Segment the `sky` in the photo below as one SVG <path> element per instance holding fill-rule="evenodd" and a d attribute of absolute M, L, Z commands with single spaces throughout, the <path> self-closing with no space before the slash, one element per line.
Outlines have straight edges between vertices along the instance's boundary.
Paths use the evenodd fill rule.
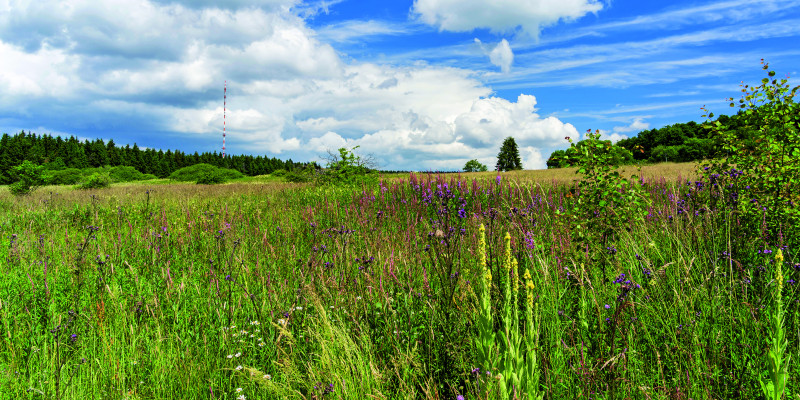
<path fill-rule="evenodd" d="M 789 75 L 793 85 L 800 66 L 800 0 L 676 0 L 667 2 L 634 0 L 308 0 L 34 0 L 0 0 L 0 132 L 14 134 L 21 130 L 138 145 L 143 148 L 175 149 L 190 153 L 222 151 L 223 89 L 227 81 L 226 153 L 261 155 L 297 161 L 318 161 L 330 150 L 347 147 L 374 157 L 385 170 L 459 170 L 472 158 L 492 167 L 504 138 L 515 137 L 525 169 L 541 169 L 552 151 L 569 147 L 565 137 L 581 139 L 588 129 L 601 131 L 604 137 L 615 141 L 645 130 L 688 121 L 703 121 L 702 105 L 719 115 L 733 113 L 725 98 L 741 96 L 739 84 L 758 83 L 765 75 L 759 62 L 763 57 L 780 76 Z"/>

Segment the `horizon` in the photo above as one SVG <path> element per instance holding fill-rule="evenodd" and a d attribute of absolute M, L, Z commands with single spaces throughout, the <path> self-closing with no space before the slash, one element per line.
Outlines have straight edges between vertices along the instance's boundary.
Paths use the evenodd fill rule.
<path fill-rule="evenodd" d="M 363 154 L 375 154 L 384 170 L 460 170 L 470 158 L 492 167 L 503 139 L 514 136 L 526 169 L 543 169 L 550 152 L 568 147 L 565 136 L 582 139 L 584 131 L 598 129 L 613 142 L 644 130 L 693 121 L 702 122 L 701 105 L 718 115 L 735 113 L 724 99 L 740 95 L 739 85 L 759 82 L 764 76 L 759 60 L 765 59 L 780 76 L 796 76 L 800 51 L 790 45 L 800 37 L 800 7 L 790 0 L 676 2 L 666 6 L 628 1 L 571 0 L 563 2 L 501 0 L 497 2 L 438 0 L 392 2 L 261 0 L 236 0 L 224 8 L 206 7 L 207 2 L 156 0 L 87 1 L 0 1 L 0 58 L 16 61 L 0 65 L 0 128 L 5 133 L 29 132 L 139 146 L 143 149 L 178 150 L 185 153 L 222 152 L 223 84 L 227 80 L 226 153 L 319 162 L 327 150 L 359 146 Z"/>

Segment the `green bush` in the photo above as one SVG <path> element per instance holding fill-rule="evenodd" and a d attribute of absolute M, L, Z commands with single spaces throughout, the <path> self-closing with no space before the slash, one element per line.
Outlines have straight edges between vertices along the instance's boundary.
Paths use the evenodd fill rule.
<path fill-rule="evenodd" d="M 282 177 L 286 175 L 287 173 L 288 172 L 284 169 L 278 169 L 274 171 L 270 174 L 270 175 L 278 177 Z"/>
<path fill-rule="evenodd" d="M 284 179 L 288 182 L 301 183 L 310 181 L 310 175 L 302 171 L 293 171 L 285 174 Z"/>
<path fill-rule="evenodd" d="M 225 177 L 221 174 L 216 172 L 210 172 L 201 176 L 196 182 L 198 184 L 208 185 L 225 183 L 226 181 Z"/>
<path fill-rule="evenodd" d="M 80 169 L 74 168 L 67 168 L 67 169 L 52 171 L 48 171 L 45 178 L 46 182 L 53 185 L 72 185 L 76 184 L 81 181 L 83 177 L 83 173 Z"/>
<path fill-rule="evenodd" d="M 155 179 L 156 177 L 150 174 L 144 174 L 139 171 L 133 167 L 129 166 L 115 166 L 108 171 L 108 175 L 113 182 L 129 182 L 145 180 L 150 179 Z"/>
<path fill-rule="evenodd" d="M 86 190 L 87 189 L 91 189 L 104 188 L 110 186 L 111 180 L 108 175 L 99 173 L 94 173 L 76 187 L 78 189 Z"/>
<path fill-rule="evenodd" d="M 219 175 L 223 180 L 229 180 L 241 178 L 245 176 L 240 172 L 232 169 L 219 168 L 209 164 L 202 163 L 182 168 L 172 173 L 169 177 L 169 179 L 187 182 L 197 182 L 210 174 L 214 174 Z"/>
<path fill-rule="evenodd" d="M 12 168 L 12 175 L 18 180 L 9 186 L 9 191 L 15 195 L 25 195 L 29 194 L 39 186 L 44 183 L 43 174 L 43 167 L 27 160 L 18 166 Z"/>
<path fill-rule="evenodd" d="M 707 111 L 707 126 L 712 132 L 713 138 L 721 144 L 720 159 L 707 162 L 702 172 L 718 194 L 717 198 L 726 200 L 737 215 L 730 235 L 743 241 L 758 238 L 792 247 L 800 237 L 800 209 L 796 205 L 800 191 L 800 104 L 794 101 L 800 86 L 791 87 L 786 79 L 776 79 L 774 71 L 768 71 L 768 65 L 762 61 L 763 68 L 768 73 L 758 86 L 742 85 L 742 97 L 737 103 L 730 97 L 730 107 L 740 107 L 739 117 L 746 129 L 736 129 L 721 122 L 722 117 L 712 123 L 713 113 Z M 748 146 L 749 138 L 743 134 L 752 135 L 757 146 Z"/>

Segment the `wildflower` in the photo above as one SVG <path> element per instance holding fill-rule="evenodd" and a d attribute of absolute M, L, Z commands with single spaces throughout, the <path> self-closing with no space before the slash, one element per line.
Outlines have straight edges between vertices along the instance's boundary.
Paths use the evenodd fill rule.
<path fill-rule="evenodd" d="M 458 395 L 457 398 L 457 400 L 463 400 L 465 399 L 463 395 Z"/>
<path fill-rule="evenodd" d="M 285 325 L 286 321 L 285 319 L 279 319 L 278 322 L 281 325 Z"/>
<path fill-rule="evenodd" d="M 237 352 L 235 355 L 236 358 L 237 356 L 237 358 L 241 356 L 242 354 L 241 352 Z"/>
<path fill-rule="evenodd" d="M 242 365 L 238 365 L 235 369 L 238 371 L 240 371 L 244 368 L 243 367 Z"/>
<path fill-rule="evenodd" d="M 610 309 L 611 308 L 609 304 L 605 304 L 605 309 Z"/>
<path fill-rule="evenodd" d="M 298 305 L 295 309 L 295 310 L 300 311 L 304 310 L 303 309 L 303 307 L 299 306 Z"/>
<path fill-rule="evenodd" d="M 228 360 L 229 359 L 233 358 L 233 356 L 234 355 L 230 354 L 228 355 L 227 356 Z"/>
<path fill-rule="evenodd" d="M 243 395 L 238 396 L 237 399 L 238 400 L 246 400 L 246 396 L 242 394 Z"/>
<path fill-rule="evenodd" d="M 240 393 L 244 390 L 240 387 L 235 389 L 236 393 Z"/>
<path fill-rule="evenodd" d="M 266 346 L 265 345 L 265 344 L 262 340 L 258 345 L 260 347 Z"/>
<path fill-rule="evenodd" d="M 263 377 L 263 379 L 267 380 L 271 380 L 271 375 L 269 374 L 265 374 Z"/>

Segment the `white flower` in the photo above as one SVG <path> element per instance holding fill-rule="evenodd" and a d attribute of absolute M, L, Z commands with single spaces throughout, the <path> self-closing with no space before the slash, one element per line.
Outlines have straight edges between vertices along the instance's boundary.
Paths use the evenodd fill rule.
<path fill-rule="evenodd" d="M 242 354 L 241 352 L 237 352 L 235 355 L 236 358 L 237 356 L 237 358 L 241 356 Z"/>
<path fill-rule="evenodd" d="M 253 325 L 260 325 L 259 321 L 255 320 L 256 321 L 251 321 L 250 324 Z"/>
<path fill-rule="evenodd" d="M 285 323 L 285 319 L 279 319 L 278 322 L 280 325 L 284 325 Z"/>
<path fill-rule="evenodd" d="M 263 377 L 263 379 L 267 380 L 271 380 L 271 375 L 269 374 L 265 374 Z"/>
<path fill-rule="evenodd" d="M 254 334 L 250 334 L 249 336 L 250 338 L 254 338 L 255 337 Z"/>
<path fill-rule="evenodd" d="M 259 347 L 263 347 L 265 344 L 263 341 L 258 344 Z"/>
<path fill-rule="evenodd" d="M 244 390 L 240 387 L 235 389 L 236 393 L 240 393 Z"/>
<path fill-rule="evenodd" d="M 298 311 L 302 311 L 303 309 L 303 307 L 299 306 L 298 305 L 295 309 Z"/>
<path fill-rule="evenodd" d="M 357 300 L 361 300 L 362 298 L 363 297 L 359 296 L 355 299 Z"/>
<path fill-rule="evenodd" d="M 234 355 L 230 354 L 228 355 L 227 356 L 228 360 L 229 359 L 233 358 Z"/>
<path fill-rule="evenodd" d="M 328 307 L 331 309 L 332 309 L 336 308 L 333 306 Z"/>
<path fill-rule="evenodd" d="M 237 400 L 246 400 L 246 399 L 245 395 L 241 395 L 237 397 Z"/>
<path fill-rule="evenodd" d="M 243 369 L 242 365 L 238 365 L 235 369 L 238 371 L 241 371 Z"/>

